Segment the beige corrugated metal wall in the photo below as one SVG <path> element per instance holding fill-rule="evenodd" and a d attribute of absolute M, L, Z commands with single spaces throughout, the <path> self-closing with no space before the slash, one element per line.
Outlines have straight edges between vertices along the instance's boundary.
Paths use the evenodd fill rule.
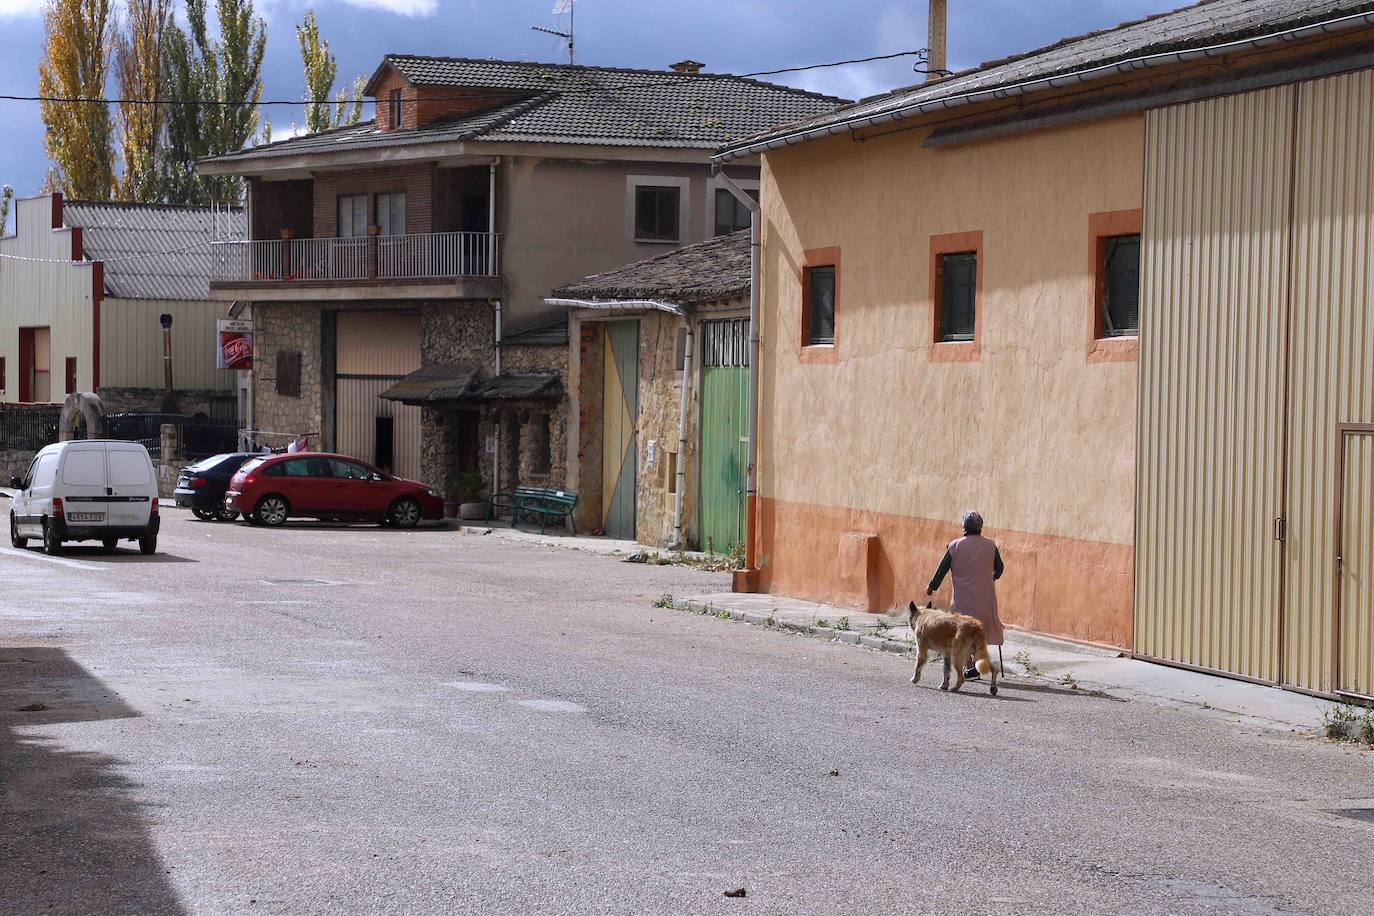
<path fill-rule="evenodd" d="M 148 388 L 161 389 L 164 385 L 162 314 L 172 314 L 174 386 L 180 389 L 233 390 L 236 386 L 235 372 L 216 368 L 217 338 L 217 319 L 223 316 L 223 306 L 206 301 L 132 300 L 109 298 L 101 306 L 101 385 L 111 387 Z"/>
<path fill-rule="evenodd" d="M 376 421 L 380 416 L 393 418 L 393 473 L 418 480 L 420 469 L 421 409 L 382 399 L 378 396 L 397 381 L 420 366 L 420 316 L 412 314 L 344 311 L 337 315 L 336 386 L 336 438 L 338 451 L 371 462 L 376 462 Z"/>
<path fill-rule="evenodd" d="M 1339 424 L 1374 422 L 1374 253 L 1374 71 L 1365 71 L 1299 85 L 1294 207 L 1294 237 L 1289 456 L 1289 533 L 1287 545 L 1284 651 L 1284 678 L 1287 683 L 1324 691 L 1334 690 L 1333 671 L 1336 571 L 1336 521 Z M 1374 504 L 1364 503 L 1363 514 L 1374 512 Z"/>
<path fill-rule="evenodd" d="M 1280 88 L 1152 111 L 1147 115 L 1141 308 L 1135 621 L 1135 650 L 1149 656 L 1268 680 L 1276 677 L 1280 555 L 1273 531 L 1281 497 L 1284 320 L 1287 292 L 1288 224 L 1293 87 Z"/>

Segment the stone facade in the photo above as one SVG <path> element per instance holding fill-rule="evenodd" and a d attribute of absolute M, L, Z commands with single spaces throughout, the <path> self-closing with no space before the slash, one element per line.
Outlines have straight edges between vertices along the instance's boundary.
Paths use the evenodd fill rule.
<path fill-rule="evenodd" d="M 235 391 L 211 390 L 174 390 L 174 408 L 172 412 L 191 417 L 202 415 L 212 421 L 233 420 L 236 415 L 237 395 Z M 163 389 L 101 387 L 96 391 L 107 415 L 135 412 L 144 413 L 164 413 Z"/>
<path fill-rule="evenodd" d="M 259 303 L 254 303 L 254 407 L 253 422 L 256 429 L 277 435 L 267 437 L 264 442 L 271 445 L 286 445 L 294 436 L 312 434 L 312 446 L 318 445 L 324 424 L 324 363 L 322 351 L 322 307 L 310 304 Z M 300 353 L 300 383 L 298 395 L 278 394 L 278 355 L 284 351 L 294 351 Z"/>

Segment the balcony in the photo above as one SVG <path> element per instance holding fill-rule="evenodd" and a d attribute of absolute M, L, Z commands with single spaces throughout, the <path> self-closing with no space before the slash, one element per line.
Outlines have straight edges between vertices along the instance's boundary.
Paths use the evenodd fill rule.
<path fill-rule="evenodd" d="M 212 299 L 254 298 L 303 301 L 426 298 L 486 298 L 500 295 L 500 238 L 498 233 L 458 231 L 391 236 L 215 242 L 211 244 Z"/>

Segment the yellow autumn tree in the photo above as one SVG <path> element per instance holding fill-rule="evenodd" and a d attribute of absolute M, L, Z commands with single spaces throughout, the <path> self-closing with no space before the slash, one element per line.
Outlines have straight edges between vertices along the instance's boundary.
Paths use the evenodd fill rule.
<path fill-rule="evenodd" d="M 50 181 L 67 195 L 76 199 L 109 200 L 114 187 L 113 154 L 109 106 L 103 101 L 110 60 L 112 28 L 110 0 L 49 0 L 45 8 L 46 43 L 44 56 L 39 65 L 39 94 L 48 100 L 40 103 L 41 116 L 46 128 L 45 147 L 54 165 Z"/>
<path fill-rule="evenodd" d="M 172 0 L 128 0 L 125 27 L 116 40 L 114 60 L 119 92 L 117 119 L 123 169 L 118 188 L 120 199 L 141 202 L 155 202 L 161 198 L 159 148 L 163 122 L 163 107 L 157 104 L 162 83 L 162 42 L 172 11 Z"/>

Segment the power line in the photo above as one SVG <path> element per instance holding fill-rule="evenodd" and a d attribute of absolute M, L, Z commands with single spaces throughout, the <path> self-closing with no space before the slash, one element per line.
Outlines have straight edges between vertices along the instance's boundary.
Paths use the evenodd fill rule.
<path fill-rule="evenodd" d="M 606 85 L 548 89 L 561 95 L 597 92 L 610 92 L 630 89 L 663 87 L 665 79 L 681 82 L 696 81 L 706 82 L 732 78 L 743 79 L 802 72 L 883 61 L 912 56 L 925 57 L 927 49 L 912 50 L 845 60 L 739 74 L 671 74 L 666 71 L 657 81 L 636 84 Z M 265 107 L 298 106 L 315 104 L 308 100 L 262 100 L 255 102 L 208 99 L 177 100 L 97 97 L 76 97 L 0 94 L 0 101 L 39 102 L 62 104 L 144 105 L 170 106 L 191 105 L 211 107 Z M 455 96 L 429 96 L 424 101 L 456 101 L 469 100 L 469 95 Z M 580 69 L 593 70 L 597 68 L 580 65 Z M 543 66 L 567 66 L 559 64 L 543 64 Z M 943 74 L 948 71 L 932 71 Z"/>

